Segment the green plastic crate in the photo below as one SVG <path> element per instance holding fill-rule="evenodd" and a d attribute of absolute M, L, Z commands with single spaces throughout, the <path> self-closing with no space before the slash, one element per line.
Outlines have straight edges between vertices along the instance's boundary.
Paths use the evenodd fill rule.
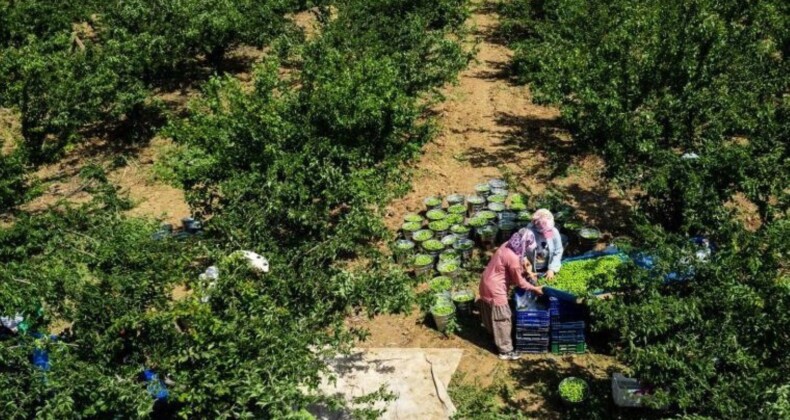
<path fill-rule="evenodd" d="M 586 349 L 586 344 L 582 342 L 577 344 L 563 344 L 551 343 L 551 352 L 554 354 L 581 354 L 585 353 Z"/>

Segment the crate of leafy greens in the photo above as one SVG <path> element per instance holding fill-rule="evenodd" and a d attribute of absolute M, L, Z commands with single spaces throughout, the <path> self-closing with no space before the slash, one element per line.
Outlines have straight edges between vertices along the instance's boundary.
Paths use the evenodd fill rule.
<path fill-rule="evenodd" d="M 447 212 L 450 214 L 458 214 L 465 215 L 467 211 L 467 207 L 463 204 L 456 204 L 452 205 L 447 208 Z"/>
<path fill-rule="evenodd" d="M 486 204 L 486 201 L 484 197 L 478 195 L 475 195 L 467 197 L 467 207 L 468 215 L 471 216 L 484 209 Z"/>
<path fill-rule="evenodd" d="M 405 217 L 403 218 L 404 222 L 414 222 L 422 224 L 424 220 L 424 218 L 420 215 L 416 213 L 409 213 L 403 216 Z"/>
<path fill-rule="evenodd" d="M 514 221 L 505 219 L 498 222 L 498 235 L 499 233 L 498 243 L 503 243 L 509 240 L 513 234 L 515 230 L 516 225 Z"/>
<path fill-rule="evenodd" d="M 480 243 L 483 246 L 490 247 L 494 245 L 496 240 L 497 236 L 498 229 L 496 224 L 489 223 L 484 226 L 477 229 L 477 232 Z"/>
<path fill-rule="evenodd" d="M 465 220 L 465 216 L 461 214 L 448 214 L 444 220 L 451 226 L 457 224 L 463 224 Z"/>
<path fill-rule="evenodd" d="M 412 253 L 415 247 L 415 243 L 409 240 L 402 239 L 396 241 L 393 245 L 393 250 L 392 248 L 394 258 L 397 263 L 404 263 Z"/>
<path fill-rule="evenodd" d="M 427 211 L 436 210 L 437 210 L 442 208 L 442 198 L 438 196 L 432 196 L 424 199 L 423 202 L 425 206 Z"/>
<path fill-rule="evenodd" d="M 452 247 L 458 239 L 458 237 L 454 234 L 450 233 L 441 238 L 440 240 L 445 247 L 446 248 L 452 248 Z"/>
<path fill-rule="evenodd" d="M 465 316 L 470 316 L 472 313 L 472 307 L 474 302 L 475 296 L 474 291 L 468 290 L 463 290 L 455 291 L 452 295 L 452 300 L 456 307 L 458 313 Z"/>
<path fill-rule="evenodd" d="M 462 224 L 456 224 L 450 227 L 450 232 L 460 239 L 461 238 L 468 238 L 469 236 L 470 230 L 471 230 L 469 226 L 466 226 Z"/>
<path fill-rule="evenodd" d="M 426 218 L 430 221 L 434 221 L 441 220 L 445 219 L 447 215 L 446 212 L 440 209 L 434 209 L 426 212 Z"/>
<path fill-rule="evenodd" d="M 504 189 L 508 189 L 509 185 L 508 184 L 505 180 L 501 179 L 491 179 L 488 181 L 488 185 L 493 189 L 493 188 Z"/>
<path fill-rule="evenodd" d="M 460 264 L 456 261 L 444 261 L 446 262 L 441 262 L 437 264 L 437 270 L 441 275 L 448 276 L 454 278 L 460 275 Z"/>
<path fill-rule="evenodd" d="M 475 218 L 481 218 L 485 219 L 489 222 L 495 221 L 497 218 L 497 213 L 493 211 L 489 210 L 482 210 L 475 215 Z"/>
<path fill-rule="evenodd" d="M 516 213 L 523 211 L 526 211 L 527 208 L 525 203 L 513 202 L 508 206 L 509 210 L 510 210 Z"/>
<path fill-rule="evenodd" d="M 446 199 L 449 208 L 457 205 L 463 205 L 465 201 L 465 196 L 462 194 L 454 193 L 447 196 Z"/>
<path fill-rule="evenodd" d="M 471 239 L 459 239 L 452 247 L 461 254 L 462 260 L 465 263 L 469 261 L 471 257 L 473 251 L 474 243 Z"/>
<path fill-rule="evenodd" d="M 491 187 L 487 184 L 489 183 L 480 183 L 482 184 L 477 184 L 475 187 L 475 194 L 483 197 L 487 197 L 490 193 Z"/>
<path fill-rule="evenodd" d="M 547 295 L 556 297 L 563 300 L 575 300 L 575 297 L 585 296 L 589 294 L 598 292 L 598 290 L 590 290 L 589 283 L 594 279 L 600 279 L 605 287 L 615 287 L 619 282 L 617 275 L 617 270 L 625 260 L 625 256 L 621 254 L 614 254 L 592 257 L 574 257 L 563 260 L 560 271 L 550 281 L 544 278 L 540 280 L 541 285 L 548 286 L 543 290 L 549 289 Z M 566 294 L 553 295 L 551 290 L 557 290 Z M 569 294 L 573 298 L 567 298 Z"/>
<path fill-rule="evenodd" d="M 487 205 L 488 210 L 493 211 L 497 213 L 503 212 L 506 208 L 505 204 L 497 202 L 492 202 Z"/>
<path fill-rule="evenodd" d="M 437 330 L 441 332 L 445 332 L 449 323 L 455 312 L 455 307 L 452 301 L 442 301 L 444 300 L 438 302 L 431 307 L 430 311 L 434 320 Z"/>
<path fill-rule="evenodd" d="M 438 239 L 443 238 L 448 232 L 450 225 L 446 220 L 438 220 L 430 222 L 428 226 L 430 230 L 434 232 L 434 236 Z"/>
<path fill-rule="evenodd" d="M 494 203 L 498 203 L 503 205 L 503 208 L 507 197 L 506 195 L 491 195 L 487 197 L 487 201 L 489 204 Z"/>
<path fill-rule="evenodd" d="M 430 255 L 436 258 L 444 248 L 444 246 L 440 240 L 434 239 L 430 239 L 421 243 L 421 246 L 425 253 Z"/>
<path fill-rule="evenodd" d="M 423 229 L 412 232 L 411 238 L 414 242 L 421 243 L 434 238 L 434 232 L 430 230 L 426 229 Z"/>
<path fill-rule="evenodd" d="M 559 394 L 563 402 L 567 404 L 574 405 L 580 403 L 586 399 L 588 391 L 588 386 L 587 382 L 580 378 L 574 377 L 567 377 L 561 381 L 558 388 Z"/>
<path fill-rule="evenodd" d="M 427 275 L 433 272 L 434 263 L 435 259 L 432 255 L 424 254 L 418 254 L 413 257 L 412 262 L 414 272 L 417 277 L 422 277 Z"/>
<path fill-rule="evenodd" d="M 401 225 L 401 233 L 403 238 L 408 239 L 412 238 L 413 233 L 422 229 L 422 223 L 418 222 L 406 222 Z"/>

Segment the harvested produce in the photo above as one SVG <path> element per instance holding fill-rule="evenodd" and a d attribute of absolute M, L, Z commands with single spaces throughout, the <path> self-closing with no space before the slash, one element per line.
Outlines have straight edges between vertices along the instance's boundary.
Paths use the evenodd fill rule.
<path fill-rule="evenodd" d="M 394 248 L 399 251 L 405 251 L 413 249 L 415 247 L 415 243 L 411 241 L 407 240 L 399 240 L 395 242 Z"/>
<path fill-rule="evenodd" d="M 559 394 L 566 401 L 574 403 L 580 402 L 584 400 L 588 386 L 584 380 L 574 377 L 569 377 L 560 382 L 559 388 Z"/>
<path fill-rule="evenodd" d="M 433 264 L 434 258 L 433 256 L 425 254 L 419 254 L 414 257 L 414 265 L 418 267 L 420 267 Z"/>
<path fill-rule="evenodd" d="M 442 199 L 438 197 L 434 196 L 430 197 L 429 197 L 424 200 L 424 204 L 428 207 L 434 207 L 441 206 L 442 204 Z"/>
<path fill-rule="evenodd" d="M 429 281 L 429 286 L 430 290 L 437 293 L 449 291 L 452 286 L 452 279 L 448 277 L 444 276 L 438 276 Z"/>
<path fill-rule="evenodd" d="M 532 217 L 531 213 L 527 211 L 520 211 L 517 216 L 517 220 L 524 222 L 530 222 Z"/>
<path fill-rule="evenodd" d="M 472 249 L 474 245 L 474 241 L 473 241 L 469 239 L 461 239 L 456 242 L 453 247 L 457 250 L 462 251 L 468 250 Z"/>
<path fill-rule="evenodd" d="M 460 255 L 457 251 L 451 250 L 446 250 L 439 255 L 439 261 L 441 262 L 454 261 L 456 262 L 460 260 Z"/>
<path fill-rule="evenodd" d="M 409 213 L 404 216 L 404 221 L 409 222 L 421 222 L 425 219 L 424 218 L 418 214 L 414 213 Z"/>
<path fill-rule="evenodd" d="M 452 300 L 456 302 L 462 303 L 469 302 L 473 300 L 474 300 L 474 293 L 473 293 L 469 291 L 464 291 L 453 294 Z"/>
<path fill-rule="evenodd" d="M 490 190 L 491 188 L 488 183 L 482 183 L 484 184 L 479 184 L 475 186 L 475 191 L 478 193 L 482 194 L 486 194 L 491 191 Z"/>
<path fill-rule="evenodd" d="M 476 217 L 469 220 L 468 224 L 473 227 L 478 228 L 483 226 L 487 224 L 488 222 L 486 218 L 480 217 Z"/>
<path fill-rule="evenodd" d="M 475 195 L 467 197 L 467 203 L 472 204 L 481 204 L 485 203 L 485 198 L 484 198 L 480 196 Z"/>
<path fill-rule="evenodd" d="M 501 179 L 492 179 L 490 180 L 489 180 L 488 184 L 491 188 L 506 189 L 508 188 L 508 185 L 506 181 Z"/>
<path fill-rule="evenodd" d="M 489 203 L 504 203 L 507 197 L 504 195 L 492 195 L 487 198 Z"/>
<path fill-rule="evenodd" d="M 422 225 L 420 222 L 407 222 L 402 224 L 401 229 L 404 231 L 409 232 L 413 232 L 418 230 L 421 229 Z"/>
<path fill-rule="evenodd" d="M 573 261 L 563 263 L 561 269 L 552 280 L 543 279 L 541 283 L 551 287 L 569 292 L 579 296 L 588 294 L 589 288 L 588 283 L 593 279 L 600 276 L 604 277 L 604 286 L 614 286 L 617 284 L 616 273 L 617 268 L 623 263 L 619 256 L 613 255 L 603 257 Z"/>
<path fill-rule="evenodd" d="M 488 210 L 483 210 L 479 212 L 478 212 L 475 217 L 481 217 L 485 219 L 490 220 L 495 219 L 497 216 L 496 212 Z"/>
<path fill-rule="evenodd" d="M 444 220 L 448 222 L 448 224 L 452 225 L 455 224 L 462 224 L 464 221 L 464 215 L 462 214 L 449 214 Z"/>
<path fill-rule="evenodd" d="M 446 220 L 437 220 L 429 223 L 428 228 L 434 231 L 445 231 L 449 229 L 450 225 Z"/>
<path fill-rule="evenodd" d="M 431 314 L 438 316 L 447 316 L 452 314 L 456 311 L 452 303 L 447 303 L 443 302 L 436 305 L 431 308 Z"/>
<path fill-rule="evenodd" d="M 443 274 L 452 273 L 458 270 L 459 266 L 459 264 L 455 261 L 451 261 L 447 262 L 443 262 L 441 263 L 437 266 L 437 270 L 438 272 Z"/>
<path fill-rule="evenodd" d="M 506 207 L 504 203 L 498 202 L 490 202 L 487 207 L 490 211 L 499 212 L 500 212 L 504 211 Z"/>
<path fill-rule="evenodd" d="M 425 241 L 422 244 L 423 249 L 427 251 L 439 251 L 445 248 L 441 241 L 434 239 L 430 239 Z"/>
<path fill-rule="evenodd" d="M 432 210 L 431 210 L 426 213 L 426 217 L 430 220 L 434 221 L 436 220 L 440 220 L 444 219 L 447 215 L 443 210 L 436 209 Z"/>
<path fill-rule="evenodd" d="M 447 212 L 451 213 L 452 214 L 462 214 L 466 213 L 467 209 L 465 205 L 461 204 L 456 204 L 449 207 L 448 206 Z"/>
<path fill-rule="evenodd" d="M 412 237 L 415 241 L 419 242 L 423 242 L 433 238 L 434 234 L 432 230 L 420 230 L 413 232 Z"/>
<path fill-rule="evenodd" d="M 469 232 L 470 228 L 466 226 L 460 224 L 456 224 L 456 225 L 451 226 L 450 230 L 452 233 L 459 234 L 465 234 Z"/>
<path fill-rule="evenodd" d="M 463 205 L 464 199 L 465 201 L 465 196 L 461 194 L 452 194 L 446 197 L 447 203 L 448 201 L 448 206 L 461 205 Z"/>
<path fill-rule="evenodd" d="M 454 234 L 450 234 L 445 236 L 441 239 L 442 244 L 446 246 L 451 246 L 457 241 L 458 237 Z"/>

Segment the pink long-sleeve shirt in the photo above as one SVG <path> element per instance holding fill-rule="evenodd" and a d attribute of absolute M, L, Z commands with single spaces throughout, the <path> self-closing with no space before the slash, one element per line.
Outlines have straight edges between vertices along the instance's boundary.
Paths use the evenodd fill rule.
<path fill-rule="evenodd" d="M 510 286 L 517 286 L 523 288 L 531 288 L 525 277 L 519 256 L 504 244 L 497 249 L 483 273 L 479 289 L 480 298 L 490 304 L 497 306 L 508 305 L 508 290 Z"/>

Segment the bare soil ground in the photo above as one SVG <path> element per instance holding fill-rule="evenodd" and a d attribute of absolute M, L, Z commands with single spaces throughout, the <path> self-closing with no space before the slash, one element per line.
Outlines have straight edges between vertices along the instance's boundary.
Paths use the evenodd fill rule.
<path fill-rule="evenodd" d="M 560 126 L 558 109 L 537 105 L 532 102 L 529 87 L 514 84 L 509 76 L 508 65 L 512 52 L 495 39 L 498 15 L 486 4 L 474 11 L 470 21 L 479 44 L 476 61 L 460 75 L 457 85 L 447 86 L 443 92 L 447 99 L 435 109 L 441 125 L 441 131 L 437 138 L 424 146 L 422 156 L 409 169 L 412 176 L 412 189 L 406 196 L 393 202 L 386 210 L 386 224 L 393 230 L 398 228 L 406 212 L 423 210 L 423 198 L 434 194 L 471 193 L 475 185 L 508 173 L 534 193 L 540 193 L 550 186 L 565 192 L 584 220 L 616 235 L 622 232 L 629 203 L 604 183 L 601 176 L 602 164 L 595 157 L 576 155 L 569 133 Z M 425 324 L 422 313 L 416 311 L 408 316 L 388 315 L 369 319 L 353 319 L 349 321 L 354 326 L 368 329 L 371 336 L 359 346 L 368 347 L 391 347 L 462 348 L 465 352 L 458 369 L 463 380 L 486 386 L 495 381 L 503 381 L 516 387 L 517 393 L 507 402 L 542 418 L 559 417 L 558 407 L 541 395 L 546 384 L 556 383 L 563 374 L 583 372 L 587 377 L 605 380 L 616 364 L 612 357 L 594 354 L 568 356 L 530 355 L 517 362 L 502 362 L 496 356 L 492 340 L 474 321 L 457 335 L 446 337 Z"/>

